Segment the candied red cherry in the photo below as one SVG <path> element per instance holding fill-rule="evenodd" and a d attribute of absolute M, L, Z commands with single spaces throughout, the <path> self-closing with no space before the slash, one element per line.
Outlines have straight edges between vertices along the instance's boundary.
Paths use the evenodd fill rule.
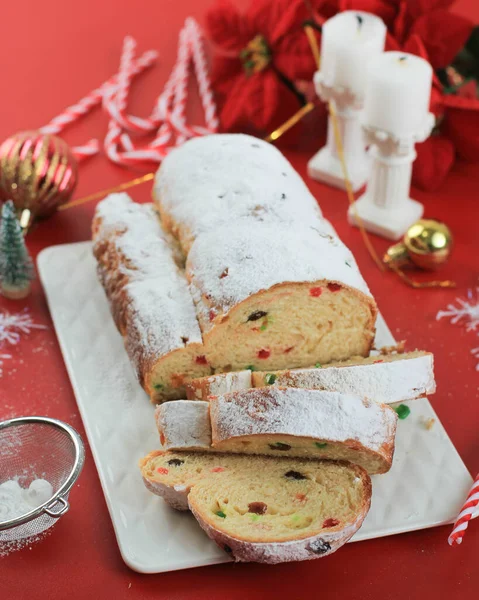
<path fill-rule="evenodd" d="M 329 528 L 337 526 L 340 522 L 340 521 L 334 518 L 327 518 L 323 523 L 322 527 L 325 528 Z"/>
<path fill-rule="evenodd" d="M 328 287 L 328 290 L 332 292 L 336 292 L 340 291 L 342 286 L 340 284 L 334 283 L 329 283 L 327 287 Z"/>

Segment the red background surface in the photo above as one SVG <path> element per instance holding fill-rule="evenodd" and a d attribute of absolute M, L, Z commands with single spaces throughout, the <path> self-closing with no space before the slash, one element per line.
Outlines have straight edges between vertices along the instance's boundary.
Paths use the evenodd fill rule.
<path fill-rule="evenodd" d="M 145 598 L 188 599 L 324 598 L 375 599 L 478 596 L 479 521 L 472 523 L 463 546 L 453 549 L 447 546 L 448 526 L 355 544 L 324 560 L 274 566 L 230 564 L 158 575 L 140 575 L 128 569 L 122 561 L 88 444 L 85 469 L 71 496 L 72 508 L 42 543 L 0 559 L 1 597 L 17 599 Z M 53 0 L 21 2 L 3 2 L 0 18 L 0 35 L 2 90 L 0 97 L 0 140 L 19 130 L 38 127 L 116 71 L 123 36 L 128 33 L 137 38 L 140 49 L 157 48 L 160 52 L 160 65 L 141 77 L 133 89 L 130 106 L 136 114 L 148 114 L 153 101 L 161 89 L 175 56 L 178 30 L 188 14 L 202 20 L 210 0 L 145 0 L 141 2 L 84 0 L 77 3 Z M 346 199 L 345 194 L 309 180 L 308 184 L 347 245 L 352 249 L 395 337 L 408 340 L 408 346 L 431 349 L 436 355 L 438 391 L 432 403 L 471 473 L 479 472 L 478 401 L 478 376 L 470 349 L 477 345 L 477 338 L 463 328 L 434 320 L 439 309 L 478 284 L 478 166 L 458 163 L 438 193 L 415 193 L 414 197 L 426 204 L 425 214 L 447 221 L 455 234 L 456 244 L 452 260 L 440 276 L 456 279 L 458 290 L 412 290 L 389 274 L 381 274 L 371 262 L 357 231 L 346 225 Z M 40 413 L 66 420 L 85 435 L 40 284 L 36 280 L 32 294 L 25 302 L 0 301 L 0 308 L 15 311 L 28 306 L 37 322 L 48 327 L 34 332 L 12 351 L 13 358 L 6 363 L 0 385 L 0 418 Z M 27 244 L 34 255 L 49 245 L 88 240 L 93 204 L 57 214 L 30 232 Z M 99 157 L 82 166 L 77 198 L 127 180 L 135 176 Z M 99 110 L 64 135 L 70 143 L 81 143 L 93 136 L 104 137 L 106 120 Z M 303 176 L 307 161 L 319 143 L 303 140 L 299 147 L 285 152 Z M 476 0 L 461 0 L 454 9 L 479 21 L 479 6 Z M 131 192 L 136 200 L 147 201 L 150 189 L 147 184 Z M 389 244 L 375 237 L 375 246 L 382 252 Z"/>

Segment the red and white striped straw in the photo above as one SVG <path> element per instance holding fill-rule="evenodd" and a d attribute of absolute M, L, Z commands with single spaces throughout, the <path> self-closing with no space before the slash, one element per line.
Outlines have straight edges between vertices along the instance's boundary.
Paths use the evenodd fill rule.
<path fill-rule="evenodd" d="M 61 132 L 70 124 L 76 122 L 79 118 L 88 113 L 95 107 L 101 103 L 106 93 L 107 92 L 118 85 L 118 74 L 116 74 L 75 104 L 68 107 L 60 114 L 39 130 L 43 134 L 57 134 Z M 135 76 L 150 67 L 156 62 L 158 55 L 156 51 L 151 50 L 146 52 L 132 64 L 131 77 Z"/>
<path fill-rule="evenodd" d="M 133 60 L 136 43 L 132 37 L 128 36 L 124 38 L 118 77 L 118 84 L 116 88 L 109 90 L 104 99 L 104 107 L 110 109 L 110 119 L 108 125 L 108 130 L 104 142 L 105 151 L 110 160 L 117 163 L 122 164 L 118 149 L 121 137 L 124 143 L 129 147 L 133 147 L 126 133 L 124 135 L 122 129 L 118 121 L 119 116 L 125 112 L 126 108 L 129 88 L 131 80 L 130 71 Z"/>
<path fill-rule="evenodd" d="M 218 130 L 218 120 L 216 116 L 216 108 L 213 98 L 203 46 L 203 38 L 199 27 L 194 19 L 189 18 L 180 32 L 176 63 L 162 93 L 158 98 L 150 116 L 145 119 L 127 114 L 127 101 L 131 80 L 130 72 L 136 45 L 132 38 L 125 38 L 118 77 L 118 85 L 109 89 L 104 96 L 103 105 L 110 117 L 108 131 L 104 141 L 106 155 L 115 163 L 127 166 L 149 162 L 160 163 L 173 147 L 194 136 L 210 134 Z M 186 123 L 186 105 L 188 97 L 188 80 L 191 66 L 193 66 L 198 83 L 199 92 L 205 115 L 206 126 L 191 126 Z M 129 133 L 146 133 L 156 131 L 155 140 L 142 147 L 135 147 Z"/>
<path fill-rule="evenodd" d="M 472 487 L 454 525 L 454 527 L 448 539 L 448 543 L 452 546 L 461 544 L 470 520 L 472 519 L 479 505 L 479 473 L 475 479 Z"/>
<path fill-rule="evenodd" d="M 118 85 L 115 89 L 110 89 L 105 96 L 104 106 L 110 116 L 107 134 L 104 141 L 105 154 L 115 163 L 126 166 L 130 166 L 148 161 L 161 162 L 165 155 L 160 149 L 144 150 L 136 150 L 127 132 L 123 130 L 122 124 L 131 130 L 131 117 L 126 116 L 126 110 L 129 90 L 131 82 L 131 67 L 133 63 L 136 44 L 132 37 L 126 37 L 124 41 L 119 70 Z"/>
<path fill-rule="evenodd" d="M 204 38 L 197 22 L 192 18 L 188 18 L 186 22 L 190 32 L 190 38 L 192 46 L 192 55 L 195 67 L 195 71 L 198 83 L 200 96 L 205 116 L 205 122 L 210 133 L 218 131 L 219 123 L 216 112 L 216 106 L 213 97 L 205 53 L 204 48 Z"/>
<path fill-rule="evenodd" d="M 73 147 L 72 150 L 73 154 L 79 163 L 85 159 L 95 155 L 99 152 L 100 146 L 98 139 L 90 139 L 85 145 Z"/>

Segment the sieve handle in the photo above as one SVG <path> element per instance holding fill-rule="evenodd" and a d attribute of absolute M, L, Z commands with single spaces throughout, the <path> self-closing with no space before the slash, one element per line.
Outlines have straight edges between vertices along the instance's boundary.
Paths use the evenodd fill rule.
<path fill-rule="evenodd" d="M 60 496 L 54 500 L 51 504 L 44 508 L 43 511 L 51 517 L 54 518 L 59 518 L 69 510 L 70 506 L 67 500 Z M 58 510 L 51 510 L 58 502 L 63 506 Z"/>

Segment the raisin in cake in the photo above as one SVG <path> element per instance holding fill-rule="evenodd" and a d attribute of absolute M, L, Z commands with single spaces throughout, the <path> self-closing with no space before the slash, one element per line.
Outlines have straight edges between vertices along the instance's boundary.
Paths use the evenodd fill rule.
<path fill-rule="evenodd" d="M 184 386 L 186 376 L 199 377 L 211 372 L 204 356 L 201 333 L 193 303 L 184 274 L 178 264 L 180 259 L 162 229 L 151 205 L 140 205 L 131 201 L 127 194 L 114 194 L 98 204 L 93 224 L 94 253 L 98 263 L 98 273 L 107 295 L 116 324 L 124 339 L 125 347 L 138 375 L 139 380 L 153 401 L 182 397 L 185 393 Z"/>
<path fill-rule="evenodd" d="M 360 465 L 371 474 L 387 472 L 391 468 L 394 450 L 397 415 L 391 407 L 350 395 L 312 390 L 277 388 L 263 388 L 235 392 L 210 398 L 210 402 L 180 400 L 160 406 L 156 412 L 156 420 L 163 448 L 170 450 L 190 450 L 324 459 L 345 460 Z"/>
<path fill-rule="evenodd" d="M 180 510 L 190 508 L 201 526 L 210 537 L 236 561 L 275 563 L 319 558 L 330 554 L 346 543 L 360 527 L 370 507 L 371 495 L 371 484 L 369 476 L 361 467 L 333 461 L 316 461 L 297 459 L 188 453 L 153 452 L 140 461 L 140 467 L 145 485 L 150 491 L 161 496 L 172 506 Z"/>

